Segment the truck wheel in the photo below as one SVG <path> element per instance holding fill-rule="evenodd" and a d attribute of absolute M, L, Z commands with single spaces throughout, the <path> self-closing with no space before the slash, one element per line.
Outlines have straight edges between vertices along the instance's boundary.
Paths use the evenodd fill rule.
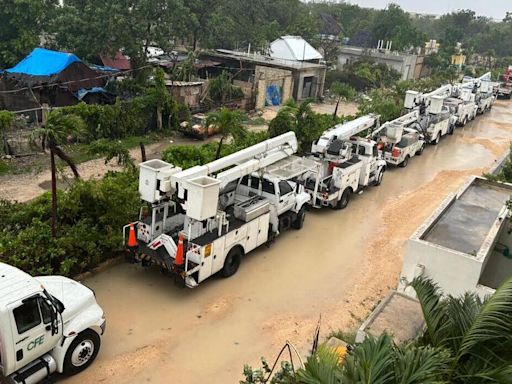
<path fill-rule="evenodd" d="M 222 271 L 222 276 L 226 278 L 231 276 L 235 274 L 240 266 L 241 260 L 243 253 L 240 247 L 236 246 L 230 250 L 226 257 Z"/>
<path fill-rule="evenodd" d="M 377 186 L 381 185 L 383 178 L 384 172 L 385 171 L 381 169 L 377 176 L 375 183 L 375 186 Z"/>
<path fill-rule="evenodd" d="M 398 165 L 403 168 L 407 167 L 409 160 L 410 156 L 408 155 L 406 155 L 405 159 Z"/>
<path fill-rule="evenodd" d="M 338 201 L 334 207 L 334 209 L 339 210 L 343 209 L 349 204 L 351 193 L 349 188 L 348 188 L 344 190 L 341 197 Z"/>
<path fill-rule="evenodd" d="M 432 141 L 432 144 L 435 145 L 439 144 L 441 136 L 441 135 L 440 131 L 436 137 L 436 139 Z"/>
<path fill-rule="evenodd" d="M 421 156 L 424 150 L 425 146 L 425 144 L 423 144 L 418 150 L 415 154 L 415 155 L 420 156 Z"/>
<path fill-rule="evenodd" d="M 302 228 L 303 227 L 306 213 L 305 210 L 305 206 L 303 206 L 299 211 L 295 220 L 292 224 L 292 226 L 293 228 L 298 230 Z"/>
<path fill-rule="evenodd" d="M 449 135 L 453 135 L 455 130 L 455 125 L 451 125 L 449 128 L 448 133 Z"/>
<path fill-rule="evenodd" d="M 94 331 L 90 329 L 87 329 L 76 336 L 70 345 L 66 353 L 64 361 L 64 373 L 67 375 L 74 375 L 81 372 L 91 365 L 95 359 L 99 351 L 101 343 L 100 336 Z"/>

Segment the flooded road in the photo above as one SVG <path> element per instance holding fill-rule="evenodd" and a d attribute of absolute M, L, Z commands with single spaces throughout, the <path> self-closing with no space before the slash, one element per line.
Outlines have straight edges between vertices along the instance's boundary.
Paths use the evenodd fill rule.
<path fill-rule="evenodd" d="M 93 366 L 79 376 L 66 380 L 66 383 L 227 383 L 239 383 L 244 363 L 258 365 L 261 355 L 272 360 L 287 339 L 306 354 L 318 317 L 322 314 L 322 335 L 334 329 L 355 327 L 385 294 L 387 290 L 396 286 L 401 266 L 405 241 L 441 201 L 460 186 L 468 175 L 484 173 L 507 150 L 512 137 L 512 103 L 496 102 L 492 111 L 456 131 L 455 135 L 445 137 L 437 147 L 429 146 L 422 156 L 413 158 L 406 169 L 389 169 L 380 187 L 373 187 L 355 197 L 344 211 L 321 210 L 308 212 L 303 230 L 286 232 L 269 248 L 264 247 L 246 256 L 237 274 L 228 279 L 212 277 L 195 290 L 178 288 L 156 269 L 145 270 L 133 265 L 119 265 L 84 281 L 94 290 L 107 315 L 107 329 L 101 352 Z"/>

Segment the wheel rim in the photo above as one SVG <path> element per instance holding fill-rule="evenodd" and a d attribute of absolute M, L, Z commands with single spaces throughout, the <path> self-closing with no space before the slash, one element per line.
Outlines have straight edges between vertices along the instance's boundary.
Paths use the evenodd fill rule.
<path fill-rule="evenodd" d="M 84 340 L 80 343 L 79 343 L 73 352 L 71 358 L 71 363 L 76 367 L 81 367 L 89 362 L 94 353 L 95 347 L 93 341 L 89 340 Z"/>

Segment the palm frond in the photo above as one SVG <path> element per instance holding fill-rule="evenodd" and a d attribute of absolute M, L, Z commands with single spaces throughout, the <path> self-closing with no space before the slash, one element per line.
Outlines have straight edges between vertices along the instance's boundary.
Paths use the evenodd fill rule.
<path fill-rule="evenodd" d="M 334 351 L 323 345 L 318 348 L 317 352 L 310 356 L 308 358 L 303 369 L 300 370 L 296 373 L 300 383 L 307 384 L 341 384 L 340 377 L 340 360 Z"/>
<path fill-rule="evenodd" d="M 496 367 L 511 362 L 507 360 L 512 358 L 512 352 L 509 348 L 512 344 L 512 278 L 508 278 L 496 291 L 489 299 L 485 301 L 480 311 L 474 320 L 473 324 L 468 328 L 461 341 L 459 350 L 456 356 L 455 363 L 460 362 L 463 358 L 477 360 L 481 363 L 485 362 L 492 367 Z"/>
<path fill-rule="evenodd" d="M 443 346 L 443 338 L 441 334 L 442 327 L 446 325 L 446 303 L 442 300 L 442 296 L 439 287 L 430 279 L 421 276 L 416 278 L 411 282 L 411 286 L 415 289 L 417 296 L 421 306 L 427 329 L 428 342 L 432 344 L 432 346 L 437 347 Z"/>
<path fill-rule="evenodd" d="M 397 347 L 395 351 L 395 380 L 396 384 L 426 384 L 443 383 L 442 379 L 446 372 L 450 359 L 450 355 L 449 351 L 441 348 L 421 347 L 417 347 L 412 345 L 408 345 L 403 347 Z"/>
<path fill-rule="evenodd" d="M 384 333 L 378 338 L 368 337 L 361 343 L 355 346 L 354 348 L 345 359 L 342 382 L 349 384 L 382 384 L 395 383 L 394 370 L 393 364 L 394 360 L 394 347 L 393 342 L 390 336 Z"/>

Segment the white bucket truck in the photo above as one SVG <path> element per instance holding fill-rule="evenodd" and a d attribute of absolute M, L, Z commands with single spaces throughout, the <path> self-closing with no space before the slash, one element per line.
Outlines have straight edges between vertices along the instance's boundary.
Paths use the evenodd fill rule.
<path fill-rule="evenodd" d="M 103 311 L 97 303 L 93 291 L 81 284 L 65 277 L 57 276 L 32 277 L 19 269 L 0 262 L 0 383 L 33 384 L 40 382 L 56 372 L 68 375 L 79 373 L 90 365 L 97 356 L 106 324 Z"/>
<path fill-rule="evenodd" d="M 492 80 L 492 76 L 491 72 L 488 72 L 478 78 L 474 78 L 466 76 L 463 80 L 461 87 L 465 88 L 471 91 L 475 96 L 475 101 L 477 105 L 477 110 L 478 114 L 482 114 L 490 110 L 494 101 L 494 88 Z"/>
<path fill-rule="evenodd" d="M 475 95 L 469 89 L 462 86 L 462 83 L 457 85 L 453 86 L 452 96 L 445 99 L 444 104 L 450 109 L 452 126 L 457 126 L 461 127 L 466 125 L 468 121 L 473 120 L 476 116 L 478 111 L 478 107 L 475 101 Z"/>
<path fill-rule="evenodd" d="M 380 185 L 386 168 L 386 162 L 379 157 L 375 141 L 357 136 L 366 131 L 374 129 L 379 126 L 379 116 L 370 114 L 336 126 L 324 132 L 319 139 L 312 144 L 311 155 L 302 162 L 310 162 L 305 166 L 311 168 L 309 172 L 303 174 L 302 181 L 306 189 L 311 196 L 311 205 L 316 208 L 327 206 L 336 209 L 342 209 L 347 206 L 353 193 L 359 192 L 371 185 Z M 317 164 L 316 170 L 312 170 L 311 161 Z"/>
<path fill-rule="evenodd" d="M 288 132 L 207 164 L 183 170 L 161 160 L 151 160 L 141 164 L 139 188 L 142 199 L 148 204 L 141 209 L 140 220 L 123 228 L 123 232 L 136 231 L 137 245 L 128 243 L 135 260 L 147 265 L 158 264 L 165 272 L 170 272 L 188 287 L 193 288 L 209 277 L 219 272 L 225 277 L 233 275 L 238 269 L 243 255 L 266 243 L 287 227 L 302 228 L 306 212 L 306 206 L 310 198 L 302 186 L 276 172 L 272 172 L 270 166 L 291 156 L 297 149 L 297 141 L 294 132 Z"/>
<path fill-rule="evenodd" d="M 384 124 L 379 128 L 372 132 L 369 136 L 377 142 L 377 147 L 382 158 L 389 164 L 402 167 L 406 167 L 410 159 L 416 155 L 421 155 L 425 147 L 425 139 L 419 126 L 419 110 L 413 110 L 413 111 L 394 120 Z"/>
<path fill-rule="evenodd" d="M 451 114 L 449 108 L 444 105 L 444 100 L 451 95 L 452 89 L 452 85 L 445 85 L 427 94 L 411 90 L 406 91 L 404 106 L 409 113 L 417 109 L 419 112 L 419 122 L 422 132 L 429 143 L 437 145 L 442 137 L 447 134 L 453 134 L 455 128 L 451 124 Z"/>

